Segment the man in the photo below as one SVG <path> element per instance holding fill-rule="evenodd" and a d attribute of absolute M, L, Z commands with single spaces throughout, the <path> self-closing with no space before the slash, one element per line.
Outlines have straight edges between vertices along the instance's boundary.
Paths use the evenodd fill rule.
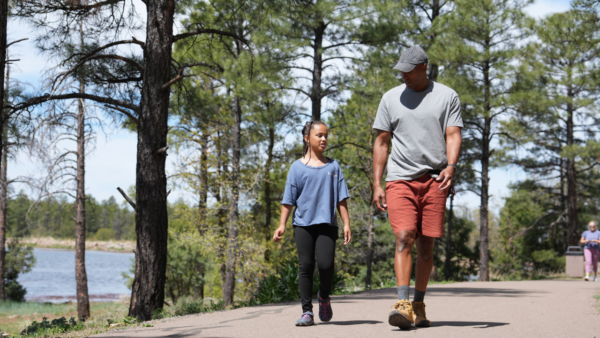
<path fill-rule="evenodd" d="M 414 46 L 404 52 L 394 69 L 401 71 L 404 84 L 389 90 L 382 98 L 373 127 L 377 132 L 374 148 L 374 202 L 379 210 L 388 212 L 388 216 L 396 238 L 395 269 L 399 298 L 389 315 L 389 324 L 404 329 L 410 328 L 413 323 L 418 327 L 428 327 L 432 323 L 426 319 L 424 297 L 433 264 L 433 250 L 435 238 L 442 237 L 448 191 L 452 184 L 461 145 L 461 130 L 463 126 L 458 95 L 451 88 L 427 79 L 428 56 L 420 46 Z M 412 249 L 415 242 L 417 246 L 416 277 L 413 303 L 409 302 L 409 285 L 412 269 Z M 387 161 L 386 187 L 384 192 L 381 182 Z M 390 141 L 393 149 L 388 160 Z"/>

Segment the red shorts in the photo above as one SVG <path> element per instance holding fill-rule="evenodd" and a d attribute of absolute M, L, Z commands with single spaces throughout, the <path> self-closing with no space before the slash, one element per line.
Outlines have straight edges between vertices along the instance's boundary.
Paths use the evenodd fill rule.
<path fill-rule="evenodd" d="M 448 189 L 442 191 L 438 190 L 443 180 L 438 181 L 426 174 L 417 179 L 408 181 L 402 180 L 386 182 L 386 199 L 388 210 L 388 215 L 390 223 L 395 234 L 404 230 L 416 230 L 418 234 L 430 237 L 442 238 L 445 218 L 446 205 L 446 201 Z"/>

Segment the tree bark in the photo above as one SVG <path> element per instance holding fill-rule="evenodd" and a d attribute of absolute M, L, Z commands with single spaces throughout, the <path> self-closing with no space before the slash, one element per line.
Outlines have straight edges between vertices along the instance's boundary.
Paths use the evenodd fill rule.
<path fill-rule="evenodd" d="M 223 152 L 222 142 L 223 136 L 221 132 L 217 130 L 217 168 L 218 180 L 222 185 L 216 188 L 215 198 L 219 207 L 217 212 L 218 222 L 218 230 L 221 235 L 226 238 L 226 227 L 225 229 L 226 211 L 224 206 L 228 204 L 226 196 L 223 192 L 222 181 L 223 183 L 224 172 L 227 172 L 227 162 L 222 160 Z M 224 261 L 225 252 L 224 251 L 224 246 L 219 245 L 217 249 L 217 259 L 222 262 L 220 267 L 221 283 L 223 286 L 225 282 L 225 277 L 226 265 Z"/>
<path fill-rule="evenodd" d="M 200 178 L 199 201 L 199 207 L 200 221 L 198 226 L 199 234 L 202 236 L 205 232 L 207 228 L 207 210 L 208 188 L 208 132 L 206 128 L 202 128 L 201 142 L 200 171 Z"/>
<path fill-rule="evenodd" d="M 7 52 L 7 34 L 8 12 L 8 0 L 0 0 L 0 68 L 2 71 L 2 76 L 0 76 L 0 102 L 5 103 L 6 99 L 5 95 L 4 72 L 6 66 Z M 4 213 L 0 216 L 3 218 L 2 222 L 4 225 L 0 227 L 0 299 L 5 299 L 4 284 L 4 274 L 5 252 L 5 244 L 6 230 L 5 226 L 6 222 L 6 214 Z M 5 114 L 4 109 L 0 109 L 0 131 L 3 133 L 0 136 L 0 165 L 3 169 L 4 156 L 3 156 L 5 133 Z M 6 186 L 2 187 L 4 193 Z M 9 73 L 7 71 L 7 78 L 9 77 Z"/>
<path fill-rule="evenodd" d="M 433 0 L 431 3 L 431 14 L 430 18 L 431 26 L 431 30 L 433 30 L 433 25 L 435 20 L 440 16 L 440 12 L 441 8 L 439 0 Z M 436 81 L 438 76 L 438 67 L 439 69 L 438 63 L 430 62 L 429 72 L 428 76 L 431 81 Z M 431 31 L 429 36 L 430 40 L 430 45 L 434 44 L 437 34 L 433 31 Z"/>
<path fill-rule="evenodd" d="M 575 160 L 573 156 L 566 158 L 567 194 L 568 222 L 569 234 L 569 245 L 579 245 L 577 230 L 577 198 L 576 175 Z M 567 146 L 571 146 L 575 143 L 574 138 L 574 109 L 572 103 L 574 99 L 573 91 L 570 84 L 567 89 L 567 94 L 570 99 L 567 104 L 567 138 Z"/>
<path fill-rule="evenodd" d="M 136 271 L 132 292 L 129 315 L 142 320 L 150 320 L 155 309 L 162 309 L 165 296 L 164 292 L 167 255 L 168 222 L 167 207 L 167 180 L 165 170 L 166 152 L 157 153 L 158 150 L 167 146 L 169 89 L 162 89 L 163 85 L 170 81 L 170 72 L 173 35 L 174 2 L 170 0 L 147 0 L 146 4 L 147 10 L 146 39 L 146 48 L 144 52 L 144 71 L 139 114 L 136 177 L 136 232 L 137 238 Z"/>
<path fill-rule="evenodd" d="M 448 220 L 447 225 L 446 252 L 444 264 L 444 276 L 445 280 L 450 280 L 452 276 L 451 269 L 452 247 L 452 237 L 453 219 L 454 215 L 453 214 L 453 195 L 450 200 L 450 204 Z"/>
<path fill-rule="evenodd" d="M 269 142 L 267 152 L 267 160 L 265 165 L 264 192 L 265 214 L 265 222 L 264 226 L 265 230 L 265 237 L 268 242 L 271 238 L 271 232 L 270 228 L 272 216 L 272 206 L 271 189 L 270 174 L 273 158 L 273 152 L 275 140 L 275 128 L 272 124 L 269 128 Z"/>
<path fill-rule="evenodd" d="M 225 282 L 223 286 L 223 298 L 225 306 L 230 306 L 233 302 L 234 298 L 235 282 L 236 265 L 238 250 L 239 213 L 238 209 L 239 191 L 239 182 L 241 151 L 241 123 L 242 111 L 239 98 L 235 98 L 235 106 L 233 110 L 234 116 L 234 121 L 232 143 L 232 167 L 230 191 L 231 189 L 229 215 L 229 227 L 227 243 L 226 271 L 225 278 Z"/>
<path fill-rule="evenodd" d="M 372 279 L 373 251 L 373 247 L 374 231 L 373 233 L 374 225 L 374 207 L 373 203 L 370 203 L 369 212 L 368 236 L 367 241 L 367 259 L 366 261 L 367 265 L 367 269 L 365 281 L 365 289 L 370 290 L 371 289 Z M 373 195 L 373 190 L 370 195 L 372 201 Z M 370 186 L 373 187 L 372 183 Z"/>
<path fill-rule="evenodd" d="M 563 227 L 562 225 L 563 235 L 563 249 L 565 253 L 569 245 L 569 227 L 568 218 L 569 218 L 567 209 L 566 205 L 565 186 L 565 168 L 564 159 L 560 157 L 559 161 L 560 179 L 560 195 L 561 211 L 562 213 L 567 212 L 566 217 L 567 221 L 563 221 Z"/>
<path fill-rule="evenodd" d="M 200 299 L 204 299 L 204 294 L 205 280 L 204 282 L 205 276 L 205 264 L 200 262 L 201 263 L 196 263 L 195 269 L 197 273 L 201 276 L 202 280 L 198 288 L 197 293 L 197 297 Z"/>
<path fill-rule="evenodd" d="M 317 121 L 321 121 L 322 88 L 323 54 L 323 39 L 326 27 L 324 21 L 320 20 L 318 24 L 314 29 L 314 34 L 313 49 L 314 53 L 313 58 L 312 87 L 311 91 L 312 113 L 312 120 Z"/>
<path fill-rule="evenodd" d="M 90 318 L 90 312 L 87 276 L 85 262 L 86 221 L 85 212 L 85 116 L 85 108 L 83 99 L 78 99 L 77 129 L 77 145 L 76 198 L 76 219 L 75 268 L 76 282 L 77 300 L 78 318 Z M 81 94 L 85 92 L 85 85 L 82 79 L 80 79 L 80 89 Z M 83 33 L 82 35 L 82 47 L 83 45 Z"/>
<path fill-rule="evenodd" d="M 487 60 L 484 67 L 484 98 L 485 104 L 484 108 L 486 116 L 484 118 L 484 126 L 481 137 L 481 177 L 480 208 L 480 281 L 489 281 L 489 192 L 489 164 L 491 155 L 490 146 L 491 124 L 492 120 L 490 116 L 491 110 L 491 95 L 490 91 L 491 83 L 489 75 L 490 66 Z"/>

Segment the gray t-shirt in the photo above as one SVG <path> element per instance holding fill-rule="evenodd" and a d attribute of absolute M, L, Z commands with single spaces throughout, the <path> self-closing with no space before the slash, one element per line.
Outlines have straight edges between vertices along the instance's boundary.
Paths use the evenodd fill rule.
<path fill-rule="evenodd" d="M 384 94 L 378 109 L 373 128 L 379 130 L 392 132 L 392 150 L 388 160 L 386 181 L 407 180 L 414 180 L 431 170 L 442 169 L 447 166 L 447 160 L 445 134 L 446 128 L 455 126 L 463 127 L 459 99 L 457 93 L 450 88 L 437 82 L 431 81 L 429 87 L 424 91 L 418 92 L 408 88 L 403 84 L 390 90 Z"/>

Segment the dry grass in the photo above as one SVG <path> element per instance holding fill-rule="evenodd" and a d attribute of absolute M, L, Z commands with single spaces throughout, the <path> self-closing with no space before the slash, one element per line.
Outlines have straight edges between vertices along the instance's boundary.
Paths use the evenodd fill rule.
<path fill-rule="evenodd" d="M 27 302 L 22 303 L 10 302 L 0 302 L 0 330 L 10 334 L 12 336 L 16 336 L 24 329 L 34 321 L 41 322 L 44 316 L 50 320 L 63 317 L 68 319 L 71 317 L 77 317 L 77 312 L 76 303 L 72 302 L 60 304 Z M 89 319 L 86 323 L 90 330 L 75 332 L 59 335 L 61 337 L 80 337 L 107 326 L 109 318 L 114 321 L 120 320 L 127 315 L 129 300 L 118 302 L 107 302 L 91 303 L 90 308 L 92 318 Z"/>
<path fill-rule="evenodd" d="M 514 278 L 511 274 L 499 272 L 499 271 L 494 269 L 490 269 L 490 280 L 495 281 L 504 281 L 527 280 L 555 279 L 573 279 L 570 277 L 568 277 L 562 269 L 555 270 L 541 269 L 533 269 L 526 274 L 523 274 L 521 278 Z"/>

